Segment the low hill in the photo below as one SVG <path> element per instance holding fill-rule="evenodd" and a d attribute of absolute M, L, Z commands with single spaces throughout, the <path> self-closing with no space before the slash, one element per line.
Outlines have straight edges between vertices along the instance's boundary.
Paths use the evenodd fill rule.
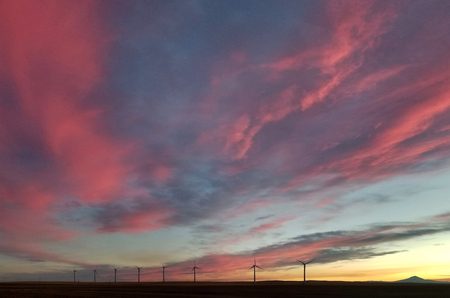
<path fill-rule="evenodd" d="M 415 276 L 413 276 L 409 278 L 403 280 L 395 281 L 395 283 L 448 283 L 446 282 L 442 282 L 433 280 L 429 280 L 423 279 L 419 277 Z"/>

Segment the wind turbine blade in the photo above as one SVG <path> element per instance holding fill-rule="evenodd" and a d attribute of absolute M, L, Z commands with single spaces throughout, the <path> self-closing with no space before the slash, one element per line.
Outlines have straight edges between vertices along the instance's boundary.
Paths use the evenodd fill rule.
<path fill-rule="evenodd" d="M 254 268 L 255 267 L 253 266 L 248 269 L 250 270 Z"/>
<path fill-rule="evenodd" d="M 305 263 L 308 264 L 314 261 L 316 259 L 313 259 L 307 262 Z"/>
<path fill-rule="evenodd" d="M 256 266 L 257 268 L 262 269 L 264 269 L 258 266 Z"/>
<path fill-rule="evenodd" d="M 202 270 L 200 268 L 196 267 L 197 269 Z"/>

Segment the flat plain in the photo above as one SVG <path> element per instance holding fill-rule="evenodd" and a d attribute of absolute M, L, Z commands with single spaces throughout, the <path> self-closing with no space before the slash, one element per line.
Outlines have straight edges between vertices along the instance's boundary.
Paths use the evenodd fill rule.
<path fill-rule="evenodd" d="M 28 297 L 44 297 L 48 298 L 57 297 L 178 297 L 182 298 L 195 297 L 215 298 L 244 297 L 259 297 L 263 298 L 276 297 L 300 297 L 304 298 L 315 297 L 325 298 L 332 297 L 403 297 L 446 298 L 450 297 L 450 284 L 408 284 L 386 283 L 352 282 L 309 282 L 305 285 L 299 282 L 259 282 L 255 284 L 248 282 L 225 283 L 203 282 L 192 283 L 180 282 L 169 282 L 163 283 L 147 282 L 135 283 L 131 282 L 103 283 L 99 282 L 95 283 L 89 282 L 74 283 L 54 282 L 11 282 L 7 283 L 0 283 L 0 297 L 5 298 Z"/>

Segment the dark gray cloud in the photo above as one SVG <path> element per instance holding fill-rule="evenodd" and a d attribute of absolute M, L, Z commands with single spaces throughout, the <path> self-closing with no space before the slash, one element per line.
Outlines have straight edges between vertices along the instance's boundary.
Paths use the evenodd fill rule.
<path fill-rule="evenodd" d="M 363 247 L 357 248 L 351 247 L 353 248 L 342 248 L 338 249 L 332 248 L 328 249 L 320 250 L 318 254 L 315 256 L 314 263 L 330 263 L 340 261 L 345 261 L 359 259 L 365 259 L 392 254 L 401 253 L 407 250 L 394 251 L 390 251 L 376 252 L 376 250 L 372 248 Z"/>
<path fill-rule="evenodd" d="M 260 248 L 252 252 L 256 255 L 279 251 L 292 250 L 297 248 L 310 247 L 319 250 L 318 259 L 322 253 L 321 245 L 325 245 L 331 248 L 325 248 L 324 256 L 327 257 L 327 254 L 334 254 L 338 255 L 341 252 L 351 258 L 352 252 L 358 259 L 358 252 L 362 257 L 366 251 L 370 257 L 375 247 L 380 244 L 393 243 L 429 235 L 433 235 L 450 231 L 450 221 L 445 217 L 441 219 L 432 219 L 428 222 L 404 223 L 399 223 L 379 225 L 374 225 L 364 230 L 343 230 L 309 234 L 297 236 L 286 241 L 284 243 L 272 245 Z M 372 256 L 376 256 L 377 251 Z"/>
<path fill-rule="evenodd" d="M 196 227 L 196 232 L 197 232 L 201 234 L 206 233 L 217 233 L 226 230 L 226 229 L 227 228 L 222 225 L 210 225 L 204 224 L 206 225 L 200 225 Z"/>
<path fill-rule="evenodd" d="M 300 261 L 307 262 L 311 261 L 311 263 L 318 264 L 325 264 L 337 262 L 342 261 L 347 261 L 365 259 L 373 258 L 386 255 L 400 253 L 404 252 L 407 250 L 387 251 L 379 251 L 378 249 L 371 247 L 342 247 L 340 248 L 331 248 L 319 250 L 316 254 L 313 259 L 300 259 Z M 285 261 L 277 262 L 276 265 L 282 267 L 288 266 L 292 266 L 295 261 L 294 259 L 290 261 Z M 301 266 L 301 263 L 297 264 Z"/>
<path fill-rule="evenodd" d="M 380 233 L 374 236 L 370 236 L 356 237 L 346 242 L 346 244 L 359 246 L 362 245 L 371 245 L 405 240 L 427 235 L 432 235 L 438 233 L 449 231 L 450 227 L 446 226 L 448 227 L 430 229 L 422 228 L 394 233 Z"/>

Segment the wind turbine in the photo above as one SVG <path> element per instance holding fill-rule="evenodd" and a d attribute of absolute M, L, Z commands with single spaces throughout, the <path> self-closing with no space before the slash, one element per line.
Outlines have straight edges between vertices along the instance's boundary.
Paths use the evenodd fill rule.
<path fill-rule="evenodd" d="M 75 275 L 77 271 L 77 270 L 74 269 L 73 271 L 74 275 L 74 284 L 76 282 L 76 278 Z"/>
<path fill-rule="evenodd" d="M 314 261 L 314 259 L 311 260 L 307 262 L 304 262 L 300 260 L 296 260 L 299 262 L 303 264 L 304 268 L 304 280 L 303 282 L 305 285 L 306 281 L 306 265 Z"/>
<path fill-rule="evenodd" d="M 256 283 L 256 268 L 262 269 L 262 268 L 256 265 L 256 260 L 254 257 L 254 264 L 253 266 L 249 268 L 249 270 L 253 268 L 254 272 L 254 283 Z"/>
<path fill-rule="evenodd" d="M 96 282 L 97 268 L 93 270 L 94 274 L 94 282 Z"/>
<path fill-rule="evenodd" d="M 191 273 L 193 270 L 194 274 L 194 282 L 196 282 L 196 269 L 201 269 L 197 267 L 195 261 L 194 262 L 194 266 L 192 270 L 191 269 Z"/>
<path fill-rule="evenodd" d="M 138 282 L 140 282 L 140 270 L 144 267 L 140 267 L 136 266 L 136 267 L 138 270 Z"/>
<path fill-rule="evenodd" d="M 117 282 L 117 278 L 116 280 L 117 274 L 117 269 L 118 271 L 119 267 L 116 268 L 115 266 L 114 268 L 115 274 L 114 272 L 115 275 L 114 282 Z"/>
<path fill-rule="evenodd" d="M 168 268 L 162 263 L 161 263 L 163 271 L 163 282 L 165 282 L 165 268 Z"/>

